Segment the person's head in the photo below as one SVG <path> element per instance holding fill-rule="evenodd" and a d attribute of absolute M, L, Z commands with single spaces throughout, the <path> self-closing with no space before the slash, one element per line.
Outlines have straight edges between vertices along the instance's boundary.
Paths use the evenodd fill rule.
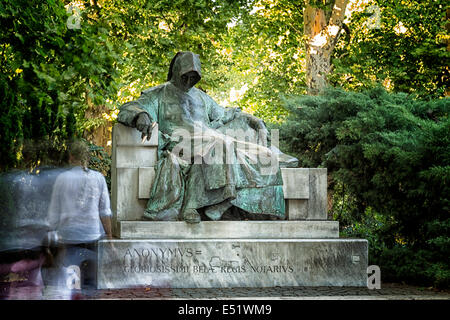
<path fill-rule="evenodd" d="M 167 80 L 171 82 L 182 91 L 187 91 L 192 88 L 195 84 L 199 82 L 201 78 L 201 66 L 200 61 L 198 55 L 191 52 L 178 52 L 172 60 L 170 66 Z"/>
<path fill-rule="evenodd" d="M 90 158 L 88 145 L 83 141 L 81 140 L 74 140 L 76 141 L 71 141 L 68 145 L 67 152 L 68 150 L 68 160 L 70 165 L 78 165 L 83 167 L 87 167 Z"/>

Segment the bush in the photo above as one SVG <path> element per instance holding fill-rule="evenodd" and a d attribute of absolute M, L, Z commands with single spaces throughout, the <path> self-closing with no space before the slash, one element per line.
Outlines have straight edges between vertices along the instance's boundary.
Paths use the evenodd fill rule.
<path fill-rule="evenodd" d="M 108 190 L 111 190 L 111 167 L 112 161 L 111 156 L 107 153 L 103 147 L 96 145 L 92 143 L 89 143 L 90 156 L 90 160 L 88 166 L 90 169 L 98 171 L 102 173 L 105 178 L 108 188 Z"/>
<path fill-rule="evenodd" d="M 299 158 L 301 167 L 327 167 L 331 180 L 330 191 L 334 192 L 333 215 L 341 221 L 344 233 L 368 237 L 371 245 L 380 249 L 370 251 L 372 261 L 383 261 L 391 264 L 381 265 L 390 270 L 396 270 L 392 279 L 414 279 L 413 273 L 419 282 L 445 286 L 449 279 L 449 220 L 450 142 L 449 99 L 418 100 L 401 93 L 391 94 L 380 87 L 359 93 L 347 92 L 340 89 L 329 89 L 319 96 L 309 96 L 293 97 L 286 101 L 286 108 L 291 112 L 286 121 L 279 125 L 281 146 Z M 398 259 L 391 259 L 395 254 L 399 254 Z"/>

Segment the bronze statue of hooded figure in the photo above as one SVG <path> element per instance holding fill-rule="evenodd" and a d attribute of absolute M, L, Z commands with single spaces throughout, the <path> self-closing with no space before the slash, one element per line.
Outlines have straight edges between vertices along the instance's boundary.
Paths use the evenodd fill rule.
<path fill-rule="evenodd" d="M 120 109 L 118 120 L 122 124 L 133 127 L 142 132 L 142 136 L 150 138 L 152 123 L 157 122 L 159 126 L 158 162 L 156 172 L 156 176 L 144 216 L 148 220 L 184 220 L 191 223 L 201 222 L 199 211 L 203 211 L 206 216 L 213 220 L 219 220 L 225 211 L 233 206 L 252 214 L 272 215 L 281 219 L 285 219 L 285 209 L 280 166 L 296 167 L 298 160 L 282 153 L 274 146 L 268 146 L 267 130 L 263 121 L 236 108 L 223 108 L 204 92 L 194 87 L 201 78 L 201 68 L 199 56 L 191 52 L 179 52 L 172 60 L 166 83 L 145 90 L 137 100 L 124 104 Z"/>

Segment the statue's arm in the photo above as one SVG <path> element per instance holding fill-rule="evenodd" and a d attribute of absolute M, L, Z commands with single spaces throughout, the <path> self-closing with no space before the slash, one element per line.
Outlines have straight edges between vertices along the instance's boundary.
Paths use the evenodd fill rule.
<path fill-rule="evenodd" d="M 142 132 L 141 136 L 143 140 L 145 139 L 150 140 L 153 128 L 158 119 L 158 87 L 152 88 L 143 92 L 140 97 L 136 100 L 126 103 L 120 107 L 120 111 L 118 115 L 118 122 L 130 127 L 133 127 Z"/>
<path fill-rule="evenodd" d="M 136 123 L 138 119 L 141 114 L 147 114 L 151 122 L 157 121 L 157 112 L 155 104 L 157 104 L 155 97 L 151 93 L 147 93 L 143 92 L 140 97 L 136 100 L 123 104 L 120 108 L 117 121 L 125 125 L 136 128 Z"/>

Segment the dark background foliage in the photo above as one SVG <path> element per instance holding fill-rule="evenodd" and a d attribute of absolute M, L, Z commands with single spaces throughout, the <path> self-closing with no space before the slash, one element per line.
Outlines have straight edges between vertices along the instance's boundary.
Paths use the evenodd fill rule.
<path fill-rule="evenodd" d="M 448 115 L 450 108 L 450 99 L 426 100 L 414 99 L 404 93 L 390 94 L 379 87 L 357 93 L 344 91 L 340 89 L 330 89 L 321 95 L 297 97 L 286 101 L 290 116 L 279 127 L 282 146 L 299 157 L 302 167 L 327 167 L 330 178 L 330 190 L 334 192 L 333 212 L 334 218 L 340 221 L 344 235 L 370 239 L 370 263 L 382 265 L 387 278 L 414 279 L 421 283 L 432 282 L 436 285 L 447 286 L 450 279 L 449 197 L 450 193 L 450 122 Z"/>

